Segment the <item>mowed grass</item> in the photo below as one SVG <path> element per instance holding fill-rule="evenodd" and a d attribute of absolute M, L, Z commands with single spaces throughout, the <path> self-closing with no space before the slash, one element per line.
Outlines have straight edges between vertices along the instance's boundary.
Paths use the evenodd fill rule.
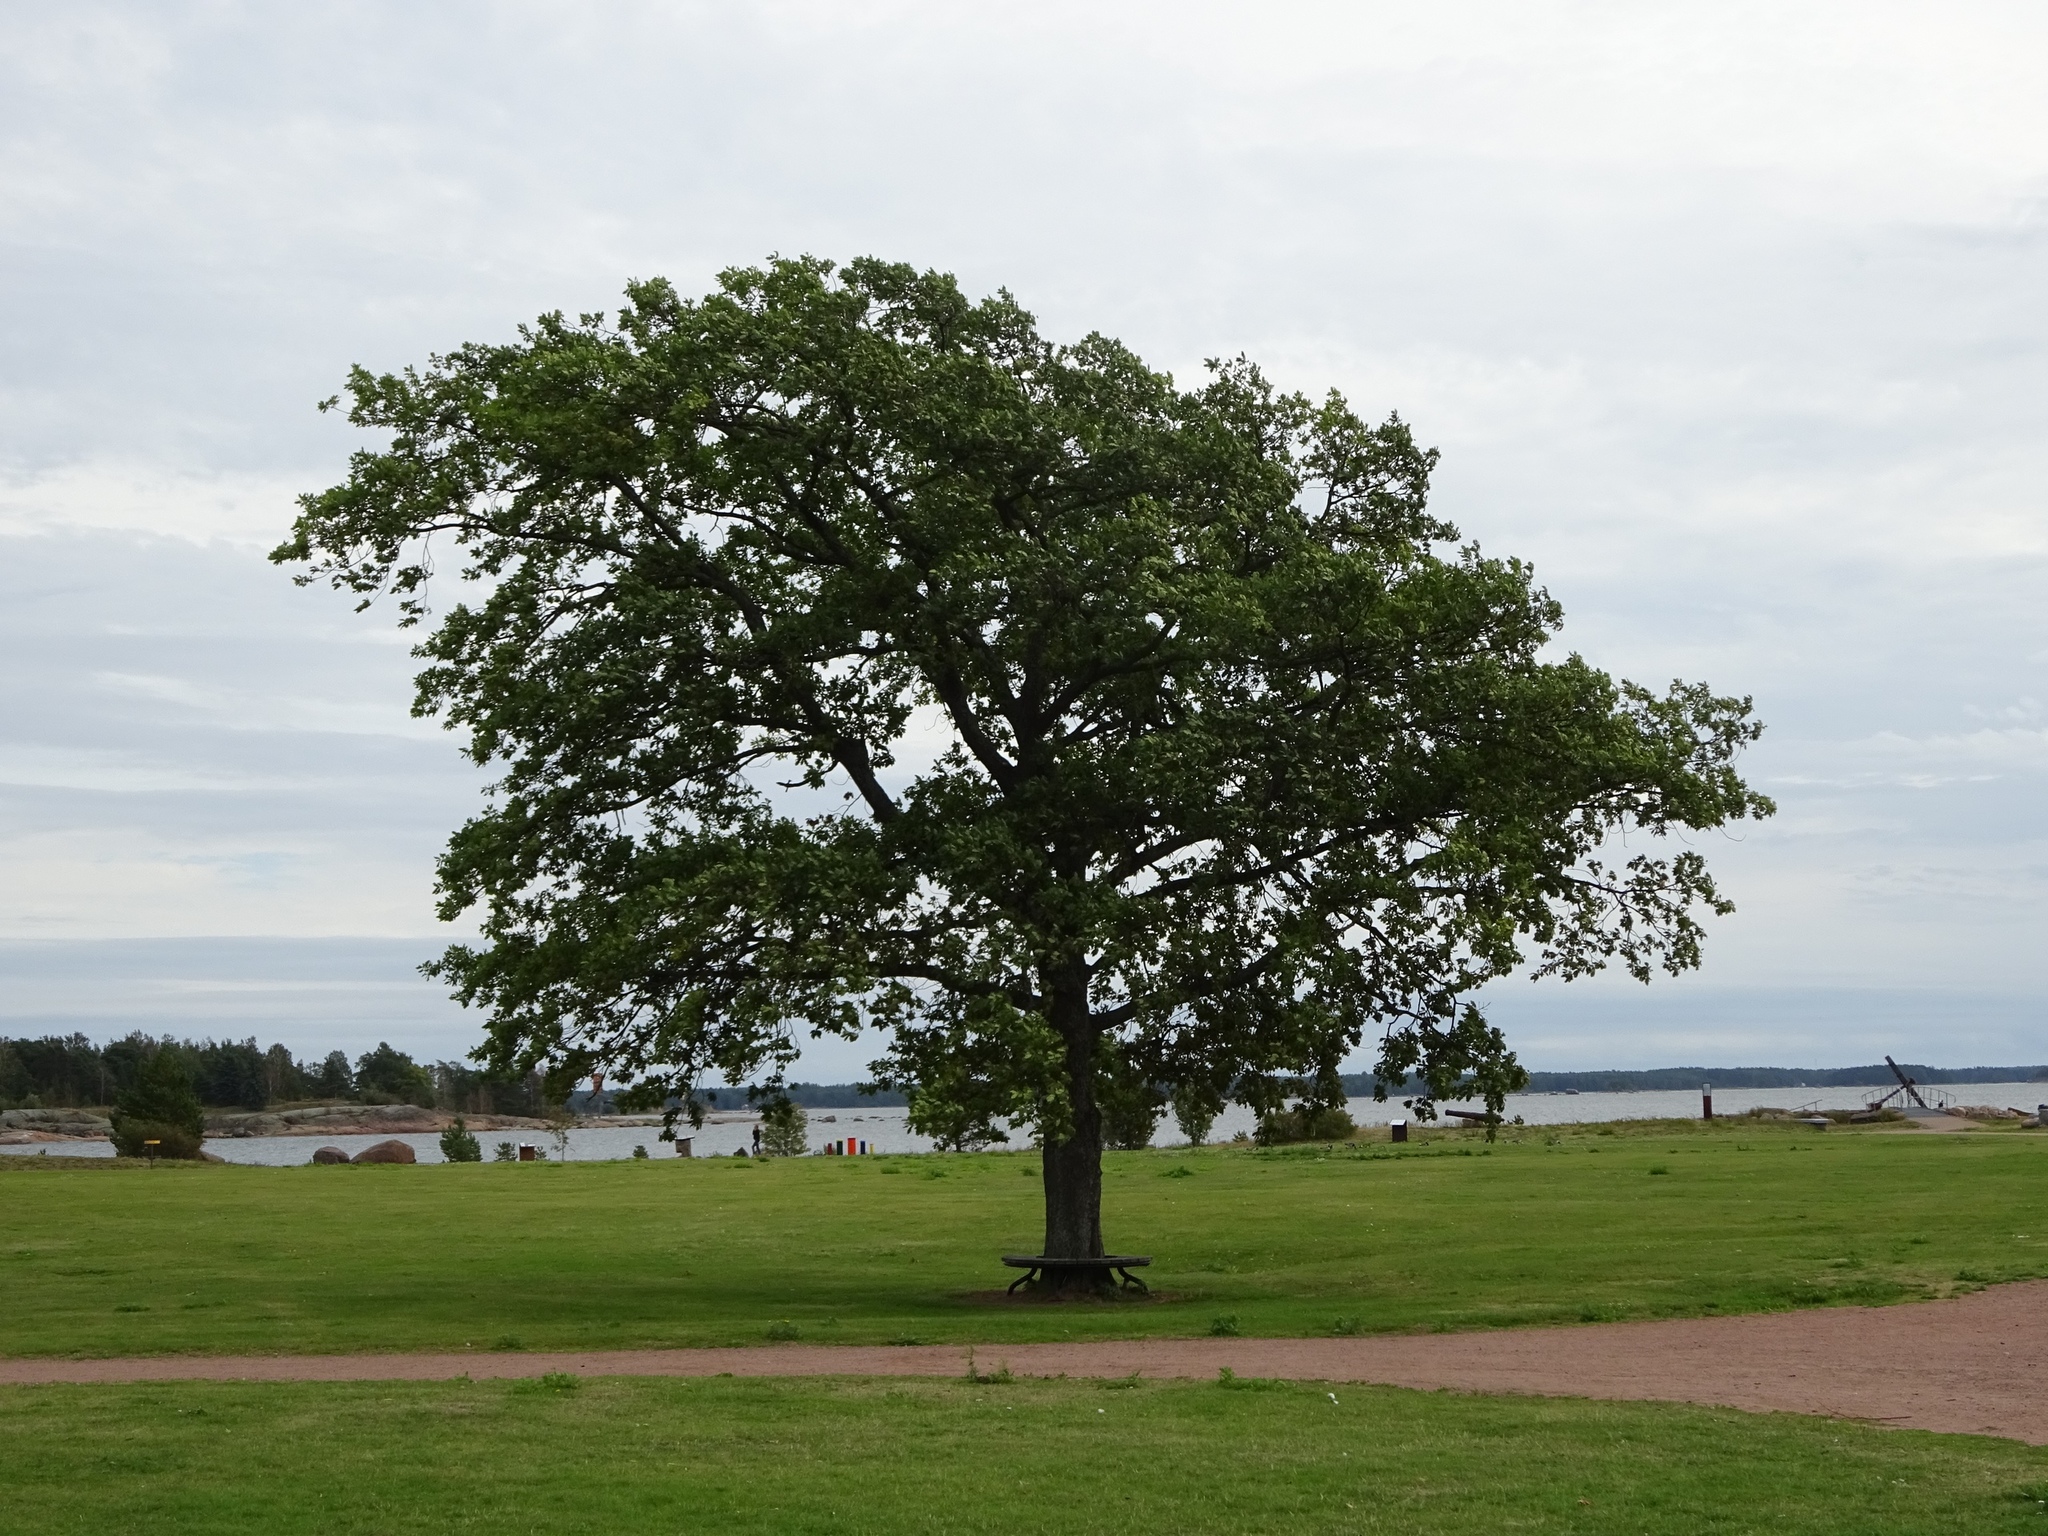
<path fill-rule="evenodd" d="M 1211 1333 L 1290 1336 L 1678 1316 L 1923 1297 L 2048 1272 L 2048 1139 L 2024 1133 L 1862 1134 L 1723 1123 L 1515 1131 L 1496 1145 L 1451 1132 L 1417 1146 L 1145 1151 L 1107 1159 L 1106 1230 L 1115 1249 L 1153 1254 L 1157 1300 L 1057 1306 L 1005 1300 L 1002 1251 L 1036 1251 L 1041 1215 L 1037 1160 L 1031 1154 L 390 1167 L 34 1167 L 41 1159 L 0 1158 L 0 1355 L 594 1347 L 749 1343 L 794 1336 L 811 1342 L 976 1342 Z"/>
<path fill-rule="evenodd" d="M 914 1381 L 563 1380 L 553 1382 L 0 1388 L 0 1532 L 93 1536 L 109 1530 L 232 1533 L 650 1532 L 897 1533 L 1453 1532 L 1698 1533 L 2039 1532 L 2048 1521 L 2048 1451 L 1999 1440 L 1882 1430 L 1837 1421 L 1658 1405 L 1483 1397 L 1316 1385 Z"/>

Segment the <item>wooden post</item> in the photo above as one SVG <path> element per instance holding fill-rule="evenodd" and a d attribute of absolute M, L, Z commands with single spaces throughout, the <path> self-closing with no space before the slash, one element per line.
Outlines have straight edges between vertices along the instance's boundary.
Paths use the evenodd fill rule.
<path fill-rule="evenodd" d="M 1703 1120 L 1711 1121 L 1714 1117 L 1711 1084 L 1702 1084 Z"/>
<path fill-rule="evenodd" d="M 1405 1143 L 1408 1138 L 1408 1126 L 1405 1119 L 1395 1119 L 1390 1122 L 1390 1140 L 1396 1143 Z"/>

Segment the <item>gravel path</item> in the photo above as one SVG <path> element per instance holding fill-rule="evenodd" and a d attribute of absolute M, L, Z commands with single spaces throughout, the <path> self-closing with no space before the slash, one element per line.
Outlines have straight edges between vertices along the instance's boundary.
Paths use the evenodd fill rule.
<path fill-rule="evenodd" d="M 1837 1416 L 1938 1431 L 1980 1433 L 2048 1445 L 2048 1281 L 2029 1281 L 1943 1301 L 1876 1308 L 1831 1308 L 1767 1315 L 1451 1334 L 1301 1339 L 1181 1339 L 978 1346 L 977 1366 L 1034 1376 L 1213 1378 L 1223 1367 L 1245 1376 L 1612 1399 L 1663 1400 Z M 788 1346 L 628 1351 L 87 1359 L 0 1359 L 0 1385 L 190 1380 L 332 1381 L 531 1377 L 543 1374 L 680 1376 L 957 1375 L 967 1366 L 965 1346 Z"/>

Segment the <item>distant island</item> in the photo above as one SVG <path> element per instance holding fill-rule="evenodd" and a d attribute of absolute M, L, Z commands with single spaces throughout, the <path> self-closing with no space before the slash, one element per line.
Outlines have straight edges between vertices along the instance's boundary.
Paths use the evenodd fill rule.
<path fill-rule="evenodd" d="M 1696 1090 L 1706 1083 L 1719 1088 L 1779 1088 L 1895 1085 L 1896 1079 L 1882 1061 L 1872 1065 L 1831 1068 L 1696 1067 L 1568 1072 L 1532 1072 L 1526 1093 L 1638 1092 Z M 863 1092 L 858 1084 L 794 1083 L 784 1089 L 790 1099 L 808 1108 L 903 1107 L 907 1101 L 902 1091 Z M 1947 1069 L 1902 1062 L 1902 1069 L 1918 1083 L 1932 1085 L 1995 1082 L 2048 1082 L 2048 1065 L 1986 1066 Z M 709 1089 L 707 1096 L 712 1108 L 743 1109 L 749 1104 L 747 1087 Z M 1370 1097 L 1374 1087 L 1370 1073 L 1341 1074 L 1346 1094 L 1353 1097 Z"/>

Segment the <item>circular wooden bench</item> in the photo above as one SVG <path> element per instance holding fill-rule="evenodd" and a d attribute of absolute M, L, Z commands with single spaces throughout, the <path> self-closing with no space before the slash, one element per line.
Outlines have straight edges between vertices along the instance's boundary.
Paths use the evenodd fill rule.
<path fill-rule="evenodd" d="M 1149 1289 L 1142 1279 L 1130 1273 L 1132 1269 L 1150 1266 L 1151 1256 L 1110 1255 L 1088 1258 L 1056 1258 L 1045 1256 L 1005 1254 L 1001 1262 L 1008 1267 L 1024 1269 L 1028 1272 L 1009 1285 L 1007 1295 L 1047 1273 L 1068 1273 L 1093 1270 L 1101 1271 L 1105 1281 L 1112 1271 L 1119 1277 L 1119 1287 L 1145 1292 Z"/>

